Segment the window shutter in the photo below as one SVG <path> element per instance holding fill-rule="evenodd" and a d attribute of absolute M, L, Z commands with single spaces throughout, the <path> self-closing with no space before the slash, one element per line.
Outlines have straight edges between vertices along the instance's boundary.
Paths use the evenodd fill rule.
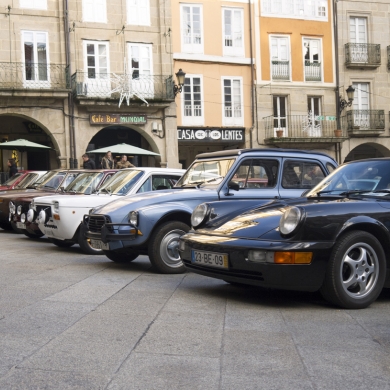
<path fill-rule="evenodd" d="M 139 2 L 139 24 L 142 25 L 150 25 L 149 6 L 149 2 L 148 0 L 144 0 Z"/>
<path fill-rule="evenodd" d="M 135 25 L 133 24 L 137 24 L 137 0 L 128 0 L 127 4 L 128 10 L 128 24 Z"/>
<path fill-rule="evenodd" d="M 33 8 L 43 9 L 47 9 L 47 0 L 35 0 L 34 3 L 35 7 Z"/>
<path fill-rule="evenodd" d="M 104 23 L 107 21 L 106 12 L 106 0 L 95 0 L 95 2 L 92 1 L 92 4 L 95 3 L 96 10 L 96 14 L 95 21 Z"/>
<path fill-rule="evenodd" d="M 85 21 L 89 21 L 93 22 L 95 21 L 94 14 L 94 7 L 93 0 L 83 0 L 83 20 Z"/>

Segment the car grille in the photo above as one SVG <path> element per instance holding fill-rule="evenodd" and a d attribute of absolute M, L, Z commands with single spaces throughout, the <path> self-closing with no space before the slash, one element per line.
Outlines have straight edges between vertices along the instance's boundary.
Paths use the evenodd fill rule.
<path fill-rule="evenodd" d="M 40 211 L 43 210 L 45 211 L 47 216 L 47 220 L 52 216 L 51 207 L 49 206 L 36 206 L 37 215 L 39 215 Z"/>
<path fill-rule="evenodd" d="M 111 222 L 110 218 L 106 216 L 89 216 L 88 221 L 88 231 L 100 233 L 103 225 Z M 110 231 L 113 229 L 109 228 Z"/>

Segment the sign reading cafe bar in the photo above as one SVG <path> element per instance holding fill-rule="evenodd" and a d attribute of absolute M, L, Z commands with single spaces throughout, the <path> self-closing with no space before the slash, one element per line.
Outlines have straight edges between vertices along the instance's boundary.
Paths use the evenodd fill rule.
<path fill-rule="evenodd" d="M 185 128 L 178 128 L 178 141 L 198 141 L 221 142 L 235 142 L 244 143 L 245 139 L 245 128 L 193 128 L 189 129 Z"/>
<path fill-rule="evenodd" d="M 118 114 L 90 114 L 90 125 L 98 124 L 96 125 L 109 124 L 146 124 L 147 120 L 146 115 L 140 115 Z"/>

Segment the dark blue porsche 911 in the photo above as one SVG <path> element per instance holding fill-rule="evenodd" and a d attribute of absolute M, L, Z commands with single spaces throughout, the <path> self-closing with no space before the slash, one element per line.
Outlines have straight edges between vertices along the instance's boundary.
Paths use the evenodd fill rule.
<path fill-rule="evenodd" d="M 352 161 L 339 167 L 303 197 L 297 199 L 272 201 L 253 208 L 253 202 L 243 211 L 244 204 L 240 202 L 240 212 L 234 212 L 235 205 L 231 201 L 202 203 L 192 213 L 192 230 L 180 239 L 180 253 L 185 266 L 193 272 L 231 282 L 274 288 L 307 291 L 320 291 L 325 299 L 343 308 L 358 309 L 367 307 L 376 299 L 384 287 L 390 287 L 390 158 Z"/>

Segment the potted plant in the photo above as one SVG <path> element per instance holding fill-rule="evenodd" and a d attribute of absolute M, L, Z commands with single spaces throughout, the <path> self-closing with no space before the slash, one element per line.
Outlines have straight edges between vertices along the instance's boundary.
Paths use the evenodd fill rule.
<path fill-rule="evenodd" d="M 336 137 L 341 137 L 342 135 L 342 130 L 340 129 L 336 129 L 335 128 L 334 133 Z"/>
<path fill-rule="evenodd" d="M 278 138 L 283 137 L 284 130 L 282 129 L 277 129 L 276 132 L 276 134 Z"/>

